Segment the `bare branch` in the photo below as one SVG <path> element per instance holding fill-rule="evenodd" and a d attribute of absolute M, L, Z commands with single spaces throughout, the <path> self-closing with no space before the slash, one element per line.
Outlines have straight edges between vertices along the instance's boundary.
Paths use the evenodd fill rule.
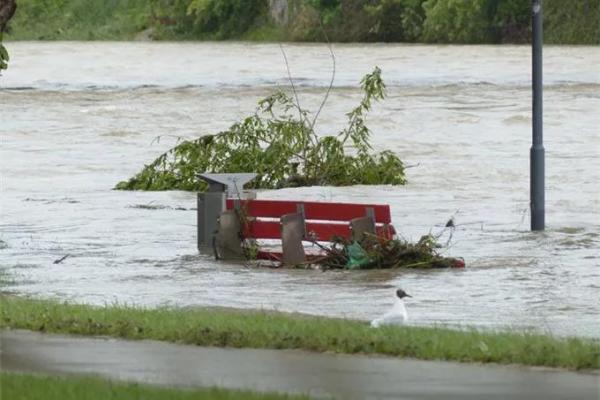
<path fill-rule="evenodd" d="M 289 65 L 288 59 L 282 44 L 280 43 L 279 42 L 279 46 L 283 56 L 286 67 L 286 70 L 288 75 L 288 79 L 291 85 L 292 90 L 296 101 L 296 106 L 298 110 L 300 119 L 301 121 L 305 119 L 302 110 L 297 92 L 295 86 L 291 73 L 291 71 Z"/>
<path fill-rule="evenodd" d="M 332 47 L 322 23 L 321 18 L 319 18 L 319 24 L 325 38 L 327 46 L 329 50 L 332 61 L 332 73 L 330 83 L 322 102 L 313 119 L 311 124 L 311 128 L 314 133 L 314 127 L 320 114 L 328 99 L 330 93 L 332 89 L 335 78 L 336 70 L 336 59 Z"/>
<path fill-rule="evenodd" d="M 186 140 L 183 136 L 175 135 L 166 134 L 162 135 L 158 135 L 151 141 L 150 145 L 152 145 L 155 143 L 160 143 L 160 139 L 163 137 L 169 137 L 174 138 L 177 140 L 176 143 Z"/>
<path fill-rule="evenodd" d="M 312 128 L 312 125 L 306 116 L 306 114 L 302 108 L 299 99 L 291 73 L 286 53 L 281 43 L 279 43 L 280 49 L 284 58 L 285 63 L 289 81 L 296 101 L 295 105 L 298 110 L 299 114 L 299 121 L 303 121 L 306 125 L 311 131 L 312 135 L 308 137 L 315 145 L 317 142 L 316 134 Z"/>
<path fill-rule="evenodd" d="M 7 24 L 14 14 L 17 6 L 15 0 L 0 0 L 0 33 L 4 32 Z"/>

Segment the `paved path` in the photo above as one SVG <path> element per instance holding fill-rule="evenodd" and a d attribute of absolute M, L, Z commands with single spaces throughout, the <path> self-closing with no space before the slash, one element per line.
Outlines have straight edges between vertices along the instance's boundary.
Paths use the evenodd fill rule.
<path fill-rule="evenodd" d="M 211 348 L 179 345 L 152 341 L 129 341 L 101 338 L 90 338 L 43 334 L 26 331 L 0 331 L 0 365 L 2 370 L 48 373 L 77 373 L 98 374 L 109 378 L 169 385 L 194 386 L 213 386 L 311 394 L 315 396 L 333 396 L 340 399 L 509 399 L 578 399 L 599 400 L 599 375 L 516 367 L 488 366 L 375 357 L 310 353 L 294 351 Z"/>

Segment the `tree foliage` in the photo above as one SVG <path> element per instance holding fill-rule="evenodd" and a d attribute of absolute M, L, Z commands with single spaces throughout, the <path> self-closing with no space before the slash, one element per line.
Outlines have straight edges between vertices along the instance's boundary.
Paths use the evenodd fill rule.
<path fill-rule="evenodd" d="M 255 22 L 258 17 L 265 14 L 268 8 L 268 4 L 266 0 L 192 0 L 188 7 L 187 12 L 194 17 L 194 24 L 199 31 L 214 34 L 218 38 L 226 38 L 240 35 L 247 31 Z"/>
<path fill-rule="evenodd" d="M 493 10 L 493 16 L 492 27 L 495 39 L 502 42 L 527 42 L 531 34 L 531 0 L 502 0 L 492 4 Z"/>
<path fill-rule="evenodd" d="M 9 56 L 8 52 L 2 43 L 2 33 L 0 33 L 0 71 L 7 69 L 8 66 Z"/>
<path fill-rule="evenodd" d="M 371 24 L 371 30 L 376 40 L 413 42 L 418 40 L 422 33 L 423 24 L 425 19 L 425 11 L 422 5 L 425 0 L 380 0 L 380 1 L 365 5 L 364 9 L 367 15 L 372 19 Z"/>
<path fill-rule="evenodd" d="M 152 7 L 159 30 L 159 34 L 167 37 L 184 35 L 189 37 L 207 39 L 227 39 L 239 37 L 252 28 L 267 20 L 268 12 L 268 0 L 152 0 Z"/>
<path fill-rule="evenodd" d="M 129 39 L 141 32 L 146 32 L 150 38 L 166 40 L 197 39 L 227 39 L 321 41 L 325 39 L 324 31 L 330 41 L 349 42 L 381 41 L 390 42 L 510 43 L 530 42 L 531 0 L 288 0 L 286 18 L 276 21 L 271 18 L 269 0 L 19 0 L 19 11 L 12 23 L 11 38 L 31 40 L 61 39 L 65 40 L 118 39 Z M 600 0 L 543 0 L 545 42 L 559 44 L 600 44 Z M 0 0 L 0 3 L 14 3 L 14 0 Z"/>
<path fill-rule="evenodd" d="M 104 0 L 100 1 L 90 0 L 19 0 L 19 9 L 14 18 L 10 23 L 11 31 L 7 34 L 11 39 L 26 40 L 106 40 L 129 39 L 138 33 L 150 27 L 151 1 L 147 0 Z"/>
<path fill-rule="evenodd" d="M 404 166 L 401 160 L 392 152 L 373 153 L 370 143 L 370 131 L 366 124 L 366 117 L 374 102 L 385 98 L 385 85 L 381 78 L 381 69 L 375 68 L 373 72 L 365 76 L 361 82 L 363 96 L 358 106 L 347 114 L 348 125 L 335 136 L 319 136 L 313 131 L 314 121 L 309 120 L 309 114 L 283 92 L 279 91 L 260 101 L 254 114 L 231 126 L 227 131 L 183 142 L 162 155 L 132 178 L 117 185 L 116 189 L 135 190 L 204 190 L 206 185 L 198 180 L 197 174 L 204 172 L 216 173 L 253 172 L 259 174 L 251 183 L 254 188 L 276 188 L 312 185 L 405 184 Z"/>
<path fill-rule="evenodd" d="M 0 33 L 4 32 L 6 28 L 7 23 L 13 16 L 16 10 L 17 6 L 15 0 L 0 0 Z"/>
<path fill-rule="evenodd" d="M 9 57 L 8 53 L 6 49 L 2 43 L 3 38 L 3 34 L 6 28 L 8 22 L 12 17 L 16 10 L 16 4 L 15 0 L 0 0 L 0 71 L 7 69 L 8 65 Z"/>
<path fill-rule="evenodd" d="M 546 0 L 544 3 L 544 35 L 547 40 L 554 43 L 600 44 L 600 0 L 571 0 L 567 2 L 559 0 Z"/>
<path fill-rule="evenodd" d="M 488 0 L 427 0 L 423 5 L 426 13 L 426 17 L 423 29 L 423 39 L 428 42 L 445 43 L 482 43 L 488 41 L 489 37 L 486 7 Z"/>

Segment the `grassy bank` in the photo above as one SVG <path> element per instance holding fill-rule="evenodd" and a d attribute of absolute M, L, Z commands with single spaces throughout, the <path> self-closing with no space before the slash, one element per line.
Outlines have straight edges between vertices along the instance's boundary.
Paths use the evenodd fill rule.
<path fill-rule="evenodd" d="M 3 295 L 0 299 L 1 318 L 0 328 L 15 328 L 46 332 L 88 335 L 104 335 L 129 339 L 149 339 L 207 346 L 216 346 L 285 349 L 299 349 L 320 352 L 379 354 L 430 360 L 448 360 L 464 362 L 490 362 L 506 364 L 512 363 L 573 369 L 600 369 L 600 343 L 576 338 L 561 339 L 537 334 L 500 332 L 460 331 L 441 328 L 409 327 L 371 328 L 364 322 L 270 312 L 211 309 L 144 309 L 121 306 L 96 307 L 28 299 Z"/>
<path fill-rule="evenodd" d="M 175 400 L 257 400 L 309 399 L 308 397 L 279 394 L 269 394 L 246 391 L 237 391 L 213 388 L 209 389 L 181 390 L 165 388 L 161 388 L 133 383 L 119 383 L 103 379 L 87 377 L 59 377 L 1 372 L 0 377 L 0 398 L 4 399 L 37 400 L 108 400 L 112 399 L 127 400 L 162 400 L 166 399 Z"/>
<path fill-rule="evenodd" d="M 17 13 L 11 22 L 8 40 L 129 40 L 139 36 L 159 40 L 225 40 L 229 39 L 263 41 L 324 41 L 325 33 L 330 40 L 342 42 L 417 42 L 440 43 L 524 43 L 530 41 L 531 0 L 288 0 L 287 12 L 280 12 L 266 0 L 41 0 L 19 0 Z M 545 30 L 545 42 L 555 44 L 600 44 L 600 0 L 544 0 Z"/>

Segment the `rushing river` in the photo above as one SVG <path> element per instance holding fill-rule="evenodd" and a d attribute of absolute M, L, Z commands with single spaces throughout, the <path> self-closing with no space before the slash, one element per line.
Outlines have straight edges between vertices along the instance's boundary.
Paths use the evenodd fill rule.
<path fill-rule="evenodd" d="M 464 257 L 468 266 L 465 270 L 332 272 L 262 269 L 216 261 L 196 251 L 194 192 L 128 192 L 111 190 L 118 181 L 126 179 L 182 138 L 218 132 L 254 110 L 257 101 L 278 86 L 289 88 L 286 69 L 278 44 L 206 43 L 19 43 L 7 43 L 13 60 L 0 79 L 0 240 L 1 291 L 99 304 L 116 302 L 141 305 L 218 306 L 272 309 L 362 319 L 374 317 L 392 302 L 393 287 L 400 286 L 413 296 L 407 306 L 413 324 L 442 324 L 498 328 L 512 327 L 556 334 L 600 337 L 600 47 L 545 47 L 546 232 L 529 232 L 529 150 L 531 139 L 530 49 L 526 46 L 457 46 L 335 45 L 336 82 L 316 128 L 322 133 L 339 131 L 345 124 L 345 115 L 359 100 L 358 80 L 378 64 L 388 87 L 388 99 L 376 105 L 369 119 L 375 150 L 391 149 L 409 165 L 407 186 L 314 187 L 260 192 L 257 197 L 383 203 L 391 204 L 394 225 L 406 238 L 417 239 L 424 233 L 441 231 L 448 218 L 454 215 L 457 226 L 445 254 Z M 302 105 L 314 111 L 324 95 L 331 75 L 331 61 L 325 45 L 284 45 Z M 68 254 L 60 264 L 52 262 Z"/>

